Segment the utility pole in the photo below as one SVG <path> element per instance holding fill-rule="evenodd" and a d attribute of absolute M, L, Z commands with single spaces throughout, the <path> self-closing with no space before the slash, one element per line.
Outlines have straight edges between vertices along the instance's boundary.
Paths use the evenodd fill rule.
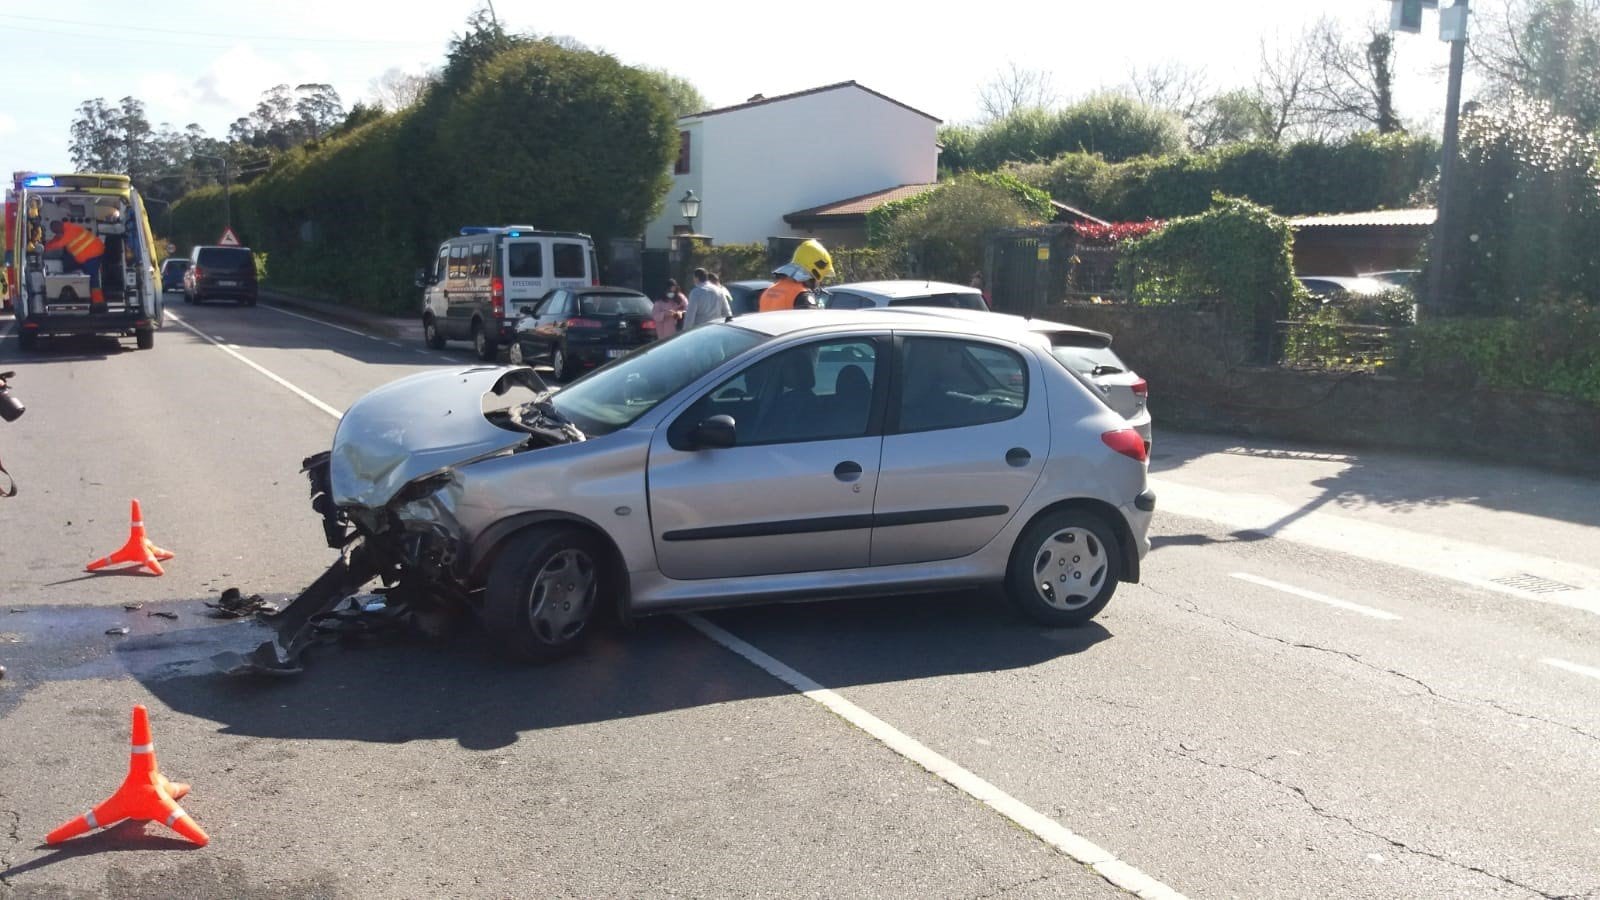
<path fill-rule="evenodd" d="M 221 162 L 224 187 L 224 216 L 226 229 L 231 229 L 231 170 L 226 157 L 195 153 L 191 154 L 196 158 L 202 158 Z"/>
<path fill-rule="evenodd" d="M 1441 172 L 1430 262 L 1429 292 L 1425 309 L 1434 316 L 1447 314 L 1454 304 L 1458 281 L 1455 277 L 1455 261 L 1450 257 L 1454 248 L 1452 238 L 1457 228 L 1452 209 L 1457 186 L 1457 159 L 1459 151 L 1459 109 L 1465 57 L 1469 0 L 1456 0 L 1452 9 L 1441 10 L 1441 39 L 1450 41 L 1451 46 L 1446 113 L 1442 151 Z"/>

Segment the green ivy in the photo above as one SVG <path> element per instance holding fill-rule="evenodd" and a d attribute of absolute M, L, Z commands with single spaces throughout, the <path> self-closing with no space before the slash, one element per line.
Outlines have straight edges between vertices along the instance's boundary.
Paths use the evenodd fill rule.
<path fill-rule="evenodd" d="M 1286 220 L 1263 207 L 1243 199 L 1218 196 L 1213 199 L 1212 208 L 1198 215 L 1175 219 L 1151 234 L 1126 243 L 1117 270 L 1138 302 L 1150 304 L 1198 300 L 1220 300 L 1243 312 L 1252 312 L 1263 305 L 1285 314 L 1306 293 L 1292 275 L 1292 234 Z"/>
<path fill-rule="evenodd" d="M 1600 406 L 1600 310 L 1576 303 L 1541 306 L 1520 317 L 1442 319 L 1425 322 L 1411 329 L 1403 366 L 1405 372 L 1419 377 L 1458 384 L 1481 384 L 1489 387 L 1540 391 L 1582 400 Z"/>

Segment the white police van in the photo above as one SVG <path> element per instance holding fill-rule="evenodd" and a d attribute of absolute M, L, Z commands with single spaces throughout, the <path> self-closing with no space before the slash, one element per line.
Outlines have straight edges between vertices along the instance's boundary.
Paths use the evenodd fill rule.
<path fill-rule="evenodd" d="M 417 284 L 424 290 L 423 319 L 424 338 L 429 348 L 442 349 L 448 340 L 470 340 L 479 359 L 494 361 L 500 349 L 516 340 L 515 326 L 522 308 L 535 306 L 552 289 L 598 285 L 598 268 L 592 239 L 583 233 L 540 230 L 529 226 L 463 226 L 459 235 L 440 243 L 432 268 L 418 271 Z"/>

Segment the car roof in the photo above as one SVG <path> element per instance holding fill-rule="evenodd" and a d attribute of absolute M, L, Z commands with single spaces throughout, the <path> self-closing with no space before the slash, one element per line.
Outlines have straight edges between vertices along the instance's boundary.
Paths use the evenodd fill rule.
<path fill-rule="evenodd" d="M 726 287 L 737 287 L 743 289 L 752 289 L 770 287 L 774 282 L 769 279 L 748 279 L 728 282 L 724 282 Z"/>
<path fill-rule="evenodd" d="M 741 316 L 736 321 L 737 326 L 772 336 L 778 336 L 807 329 L 849 326 L 858 329 L 915 327 L 920 330 L 947 331 L 953 333 L 1019 339 L 1031 334 L 1078 333 L 1102 338 L 1109 344 L 1112 337 L 1105 333 L 1066 324 L 1006 314 L 962 309 L 903 307 L 875 307 L 856 310 L 787 310 Z"/>
<path fill-rule="evenodd" d="M 583 295 L 598 294 L 608 294 L 646 296 L 642 292 L 628 287 L 612 286 L 581 286 L 577 287 L 558 288 L 555 290 L 564 290 L 571 293 Z"/>
<path fill-rule="evenodd" d="M 893 299 L 934 294 L 957 293 L 981 295 L 981 291 L 971 286 L 944 282 L 923 280 L 882 280 L 874 281 L 847 283 L 828 287 L 828 291 L 841 290 Z"/>

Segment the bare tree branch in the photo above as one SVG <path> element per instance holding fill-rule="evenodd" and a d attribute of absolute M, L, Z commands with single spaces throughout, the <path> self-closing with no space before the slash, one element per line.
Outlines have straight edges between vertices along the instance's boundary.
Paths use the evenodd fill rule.
<path fill-rule="evenodd" d="M 1029 69 L 1018 66 L 1015 62 L 1010 62 L 979 90 L 979 108 L 985 121 L 998 120 L 1022 109 L 1050 107 L 1056 103 L 1057 96 L 1052 86 L 1050 73 L 1041 70 Z"/>

